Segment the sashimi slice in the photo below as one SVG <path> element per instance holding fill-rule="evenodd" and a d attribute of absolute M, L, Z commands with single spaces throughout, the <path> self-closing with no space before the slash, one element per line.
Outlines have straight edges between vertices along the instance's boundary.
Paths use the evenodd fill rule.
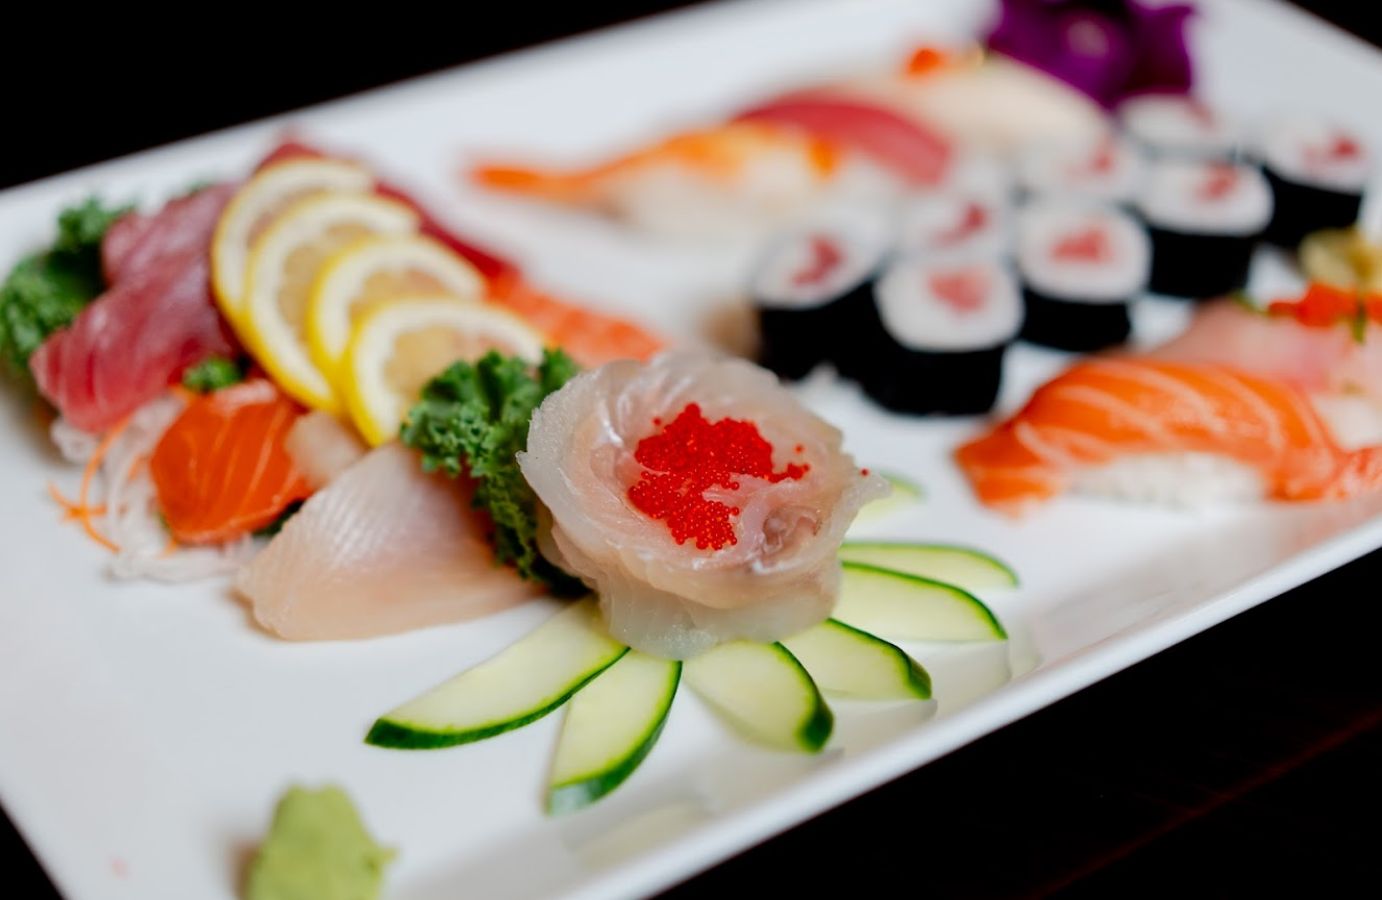
<path fill-rule="evenodd" d="M 228 184 L 206 187 L 170 201 L 155 213 L 131 212 L 113 223 L 101 244 L 103 272 L 108 283 L 117 284 L 125 278 L 139 273 L 165 259 L 200 252 L 206 252 L 210 235 L 224 208 L 237 186 Z"/>
<path fill-rule="evenodd" d="M 332 481 L 366 454 L 368 447 L 354 428 L 331 414 L 319 410 L 310 412 L 294 421 L 285 439 L 284 446 L 298 468 L 314 489 L 319 489 Z"/>
<path fill-rule="evenodd" d="M 496 563 L 483 520 L 471 506 L 472 489 L 441 474 L 424 474 L 416 454 L 400 445 L 390 443 L 370 452 L 309 499 L 270 543 L 236 578 L 237 591 L 249 602 L 255 619 L 268 631 L 290 640 L 321 640 L 365 638 L 483 616 L 517 604 L 540 594 L 541 588 Z"/>
<path fill-rule="evenodd" d="M 668 352 L 645 364 L 622 360 L 579 375 L 546 399 L 533 416 L 526 450 L 517 457 L 524 475 L 542 503 L 538 537 L 543 556 L 595 589 L 612 635 L 636 649 L 666 658 L 687 658 L 729 639 L 771 641 L 803 630 L 827 618 L 837 599 L 840 575 L 836 552 L 859 507 L 888 490 L 880 475 L 863 473 L 842 449 L 842 434 L 806 409 L 773 375 L 744 361 Z"/>
<path fill-rule="evenodd" d="M 312 489 L 284 447 L 285 437 L 303 411 L 267 379 L 255 379 L 192 399 L 156 445 L 149 463 L 160 509 L 169 530 L 180 543 L 224 543 L 269 525 L 291 504 L 310 495 Z"/>
<path fill-rule="evenodd" d="M 617 359 L 648 360 L 665 345 L 659 338 L 631 321 L 593 311 L 558 299 L 535 288 L 520 279 L 492 291 L 490 299 L 512 311 L 545 336 L 551 344 L 563 349 L 582 366 L 592 368 Z"/>
<path fill-rule="evenodd" d="M 1349 323 L 1309 326 L 1289 317 L 1257 312 L 1229 299 L 1205 305 L 1182 335 L 1152 352 L 1154 357 L 1182 362 L 1224 364 L 1253 374 L 1282 379 L 1308 392 L 1361 393 L 1382 401 L 1382 326 L 1368 322 L 1360 341 Z"/>
<path fill-rule="evenodd" d="M 439 241 L 474 265 L 486 279 L 493 281 L 517 277 L 518 269 L 512 262 L 472 241 L 456 234 L 403 189 L 384 180 L 376 180 L 375 192 L 384 197 L 405 203 L 419 214 L 421 232 Z M 260 162 L 259 169 L 282 160 L 307 157 L 349 159 L 347 157 L 329 153 L 313 145 L 292 138 L 282 142 Z"/>
<path fill-rule="evenodd" d="M 32 356 L 30 366 L 40 391 L 74 428 L 101 433 L 162 392 L 187 367 L 212 354 L 235 355 L 237 346 L 211 299 L 208 250 L 216 219 L 235 188 L 231 184 L 206 188 L 193 196 L 168 204 L 113 263 L 119 280 L 85 309 L 70 326 L 51 335 Z"/>
<path fill-rule="evenodd" d="M 1011 513 L 1070 488 L 1083 473 L 1104 472 L 1116 465 L 1120 477 L 1149 479 L 1156 474 L 1149 468 L 1125 465 L 1128 461 L 1166 464 L 1206 457 L 1215 462 L 1211 474 L 1223 481 L 1222 459 L 1237 464 L 1232 475 L 1235 488 L 1251 482 L 1262 496 L 1284 500 L 1340 499 L 1382 488 L 1382 446 L 1343 451 L 1304 394 L 1284 382 L 1247 375 L 1225 367 L 1128 358 L 1096 360 L 1080 363 L 1040 388 L 1020 412 L 985 435 L 958 448 L 957 459 L 981 501 Z"/>
<path fill-rule="evenodd" d="M 799 128 L 806 132 L 857 150 L 896 173 L 913 186 L 932 186 L 938 184 L 946 173 L 952 153 L 950 143 L 944 136 L 882 105 L 861 100 L 803 92 L 775 99 L 740 113 L 737 120 L 769 122 Z"/>

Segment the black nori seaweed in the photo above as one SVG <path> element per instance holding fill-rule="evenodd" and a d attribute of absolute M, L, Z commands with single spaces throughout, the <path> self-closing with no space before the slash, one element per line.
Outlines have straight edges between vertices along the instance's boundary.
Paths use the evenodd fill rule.
<path fill-rule="evenodd" d="M 832 362 L 841 374 L 852 377 L 858 369 L 860 359 L 881 328 L 872 297 L 874 278 L 873 274 L 839 296 L 814 306 L 782 306 L 765 303 L 760 300 L 756 303 L 760 334 L 759 364 L 785 379 L 796 380 L 804 377 L 822 362 Z"/>
<path fill-rule="evenodd" d="M 968 351 L 925 351 L 905 347 L 889 337 L 869 349 L 869 370 L 859 379 L 864 390 L 877 404 L 894 411 L 912 414 L 943 414 L 960 415 L 986 413 L 993 407 L 1002 380 L 1003 360 L 1007 345 Z"/>
<path fill-rule="evenodd" d="M 1184 298 L 1209 299 L 1241 289 L 1246 285 L 1251 261 L 1259 237 L 1257 233 L 1237 234 L 1195 233 L 1175 230 L 1148 223 L 1148 232 L 1151 243 L 1151 270 L 1148 288 L 1151 292 Z"/>
<path fill-rule="evenodd" d="M 1264 167 L 1264 173 L 1274 196 L 1274 210 L 1272 218 L 1262 238 L 1272 244 L 1294 250 L 1309 233 L 1324 229 L 1349 227 L 1358 221 L 1363 199 L 1362 191 L 1348 192 L 1300 182 L 1280 176 L 1271 167 Z"/>
<path fill-rule="evenodd" d="M 1132 332 L 1128 299 L 1109 302 L 1086 302 L 1049 295 L 1024 284 L 1023 295 L 1025 315 L 1020 337 L 1026 341 L 1057 349 L 1081 352 L 1091 352 L 1125 343 Z"/>

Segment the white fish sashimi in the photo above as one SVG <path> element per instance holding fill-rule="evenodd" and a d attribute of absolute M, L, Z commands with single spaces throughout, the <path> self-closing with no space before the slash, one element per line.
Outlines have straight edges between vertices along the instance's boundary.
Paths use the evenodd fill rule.
<path fill-rule="evenodd" d="M 800 631 L 826 618 L 836 602 L 840 579 L 836 551 L 860 506 L 888 492 L 884 478 L 863 474 L 841 448 L 842 434 L 810 412 L 769 373 L 746 362 L 686 354 L 666 354 L 649 363 L 615 362 L 579 376 L 546 400 L 533 417 L 526 452 L 518 454 L 523 473 L 543 504 L 538 538 L 544 555 L 597 590 L 607 623 L 615 637 L 641 651 L 682 659 L 730 639 L 774 640 Z M 671 420 L 693 402 L 710 421 L 728 418 L 752 421 L 775 449 L 775 469 L 786 460 L 810 465 L 803 477 L 775 480 L 740 475 L 736 488 L 716 488 L 713 497 L 740 511 L 734 519 L 735 542 L 714 550 L 676 541 L 667 526 L 634 507 L 627 493 L 644 472 L 635 455 L 639 441 L 656 430 L 654 419 Z"/>
<path fill-rule="evenodd" d="M 285 448 L 296 466 L 315 491 L 321 489 L 366 454 L 368 448 L 355 430 L 331 414 L 318 410 L 300 417 L 290 428 L 285 439 Z"/>
<path fill-rule="evenodd" d="M 523 580 L 511 569 L 497 564 L 481 518 L 470 507 L 472 492 L 465 481 L 422 472 L 416 455 L 399 444 L 389 444 L 371 451 L 311 498 L 237 578 L 236 588 L 251 605 L 255 619 L 273 634 L 296 641 L 363 638 L 484 616 L 540 595 L 541 587 Z"/>

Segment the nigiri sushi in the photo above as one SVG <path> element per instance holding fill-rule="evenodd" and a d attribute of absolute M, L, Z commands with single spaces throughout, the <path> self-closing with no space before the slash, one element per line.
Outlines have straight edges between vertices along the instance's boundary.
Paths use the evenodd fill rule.
<path fill-rule="evenodd" d="M 541 587 L 521 579 L 511 568 L 500 566 L 487 539 L 485 522 L 471 507 L 467 483 L 423 472 L 417 455 L 394 442 L 375 449 L 343 471 L 304 504 L 263 551 L 239 572 L 235 584 L 261 626 L 280 637 L 295 640 L 325 640 L 369 637 L 482 616 L 515 605 L 541 593 Z"/>
<path fill-rule="evenodd" d="M 1217 300 L 1200 310 L 1184 333 L 1151 353 L 1158 358 L 1187 363 L 1216 363 L 1261 376 L 1281 379 L 1308 393 L 1359 394 L 1382 403 L 1382 295 L 1376 295 L 1373 314 L 1360 314 L 1358 293 L 1316 284 L 1297 301 L 1276 301 L 1260 311 L 1235 300 Z"/>
<path fill-rule="evenodd" d="M 474 180 L 488 188 L 601 211 L 651 233 L 681 237 L 743 237 L 780 224 L 827 198 L 857 191 L 883 193 L 893 184 L 856 156 L 846 153 L 840 144 L 799 129 L 761 121 L 740 121 L 672 136 L 652 146 L 588 168 L 569 170 L 544 170 L 504 164 L 479 166 L 473 173 Z"/>
<path fill-rule="evenodd" d="M 520 469 L 540 500 L 538 545 L 546 559 L 581 579 L 598 594 L 606 622 L 615 638 L 647 653 L 681 659 L 733 638 L 770 641 L 796 633 L 827 618 L 837 599 L 840 575 L 835 556 L 847 528 L 862 505 L 888 492 L 884 478 L 861 471 L 841 448 L 842 434 L 804 408 L 770 373 L 744 361 L 665 353 L 649 363 L 615 362 L 577 376 L 543 402 L 532 418 L 526 450 L 518 455 Z"/>
<path fill-rule="evenodd" d="M 1089 360 L 1078 364 L 1039 389 L 1023 409 L 985 435 L 958 448 L 957 459 L 982 503 L 1010 513 L 1070 489 L 1181 505 L 1212 500 L 1267 498 L 1286 500 L 1340 499 L 1382 487 L 1382 446 L 1343 450 L 1305 394 L 1284 382 L 1247 375 L 1221 366 L 1130 358 Z"/>

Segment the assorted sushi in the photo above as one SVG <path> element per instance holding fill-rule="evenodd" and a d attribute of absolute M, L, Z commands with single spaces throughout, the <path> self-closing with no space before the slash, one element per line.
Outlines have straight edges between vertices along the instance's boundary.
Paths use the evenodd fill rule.
<path fill-rule="evenodd" d="M 1358 220 L 1365 189 L 1373 171 L 1369 147 L 1357 133 L 1322 120 L 1294 116 L 1273 121 L 1264 128 L 1257 154 L 1274 197 L 1274 213 L 1263 236 L 1268 242 L 1294 250 L 1309 233 L 1326 229 L 1350 227 Z"/>
<path fill-rule="evenodd" d="M 1212 298 L 1246 287 L 1254 251 L 1273 214 L 1273 196 L 1266 180 L 1257 169 L 1243 164 L 1189 160 L 1173 160 L 1154 164 L 1140 196 L 1138 208 L 1147 225 L 1152 247 L 1149 289 L 1155 293 L 1186 298 Z"/>
<path fill-rule="evenodd" d="M 1018 218 L 1018 270 L 1021 278 L 1025 315 L 1021 333 L 1024 340 L 1053 348 L 1083 352 L 1099 350 L 1126 342 L 1131 332 L 1130 303 L 1147 285 L 1150 260 L 1149 241 L 1141 226 L 1127 214 L 1113 207 L 1042 200 L 1023 209 Z"/>
<path fill-rule="evenodd" d="M 1023 313 L 1016 281 L 1006 264 L 984 257 L 970 259 L 910 257 L 896 260 L 877 281 L 874 293 L 880 328 L 878 335 L 867 343 L 869 353 L 856 372 L 865 393 L 882 406 L 904 413 L 979 414 L 993 408 L 1001 383 L 1005 351 L 1020 331 Z"/>

